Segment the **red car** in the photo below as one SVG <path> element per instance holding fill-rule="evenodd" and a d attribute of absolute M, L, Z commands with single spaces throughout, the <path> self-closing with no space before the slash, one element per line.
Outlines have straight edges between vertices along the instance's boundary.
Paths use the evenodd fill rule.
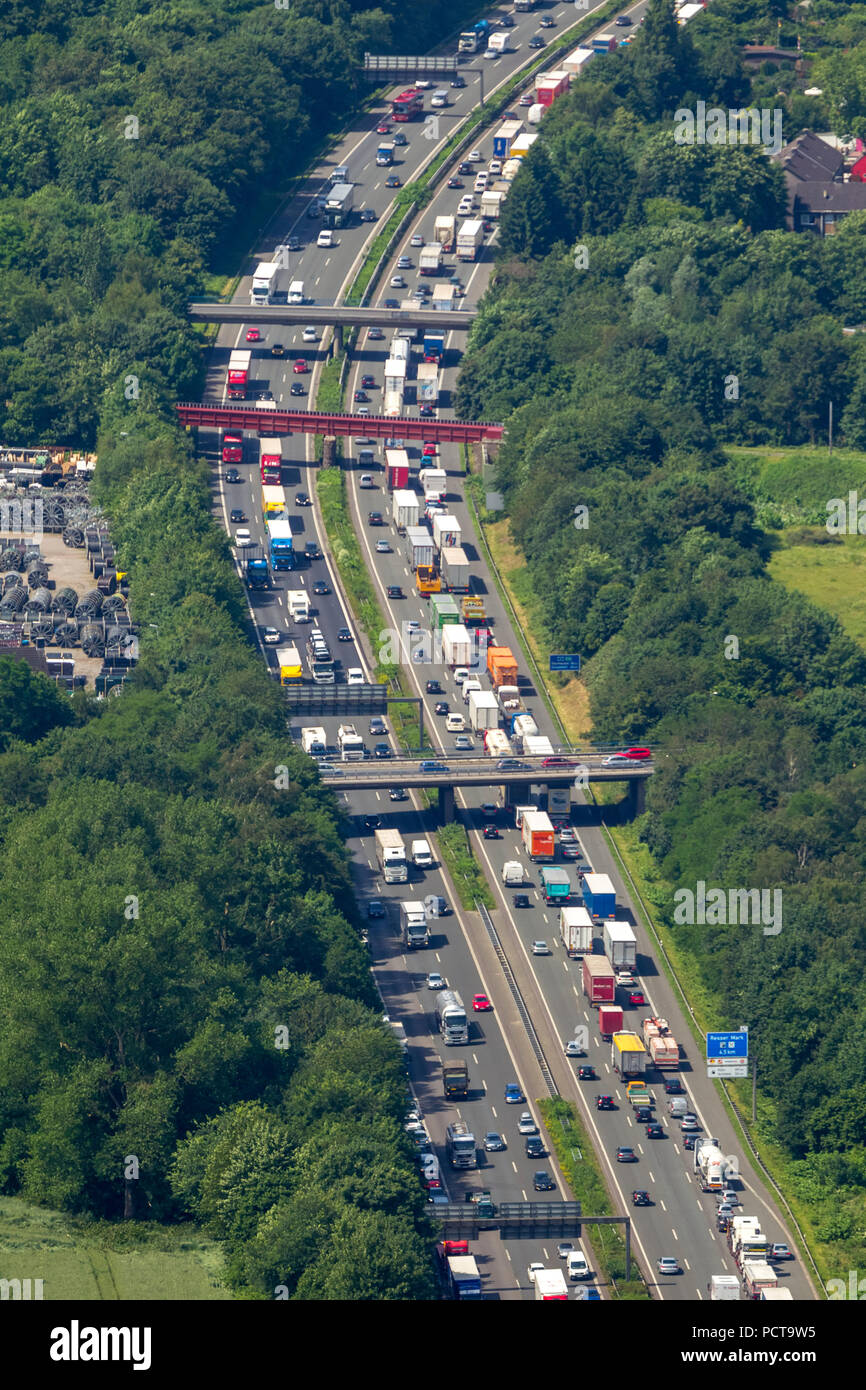
<path fill-rule="evenodd" d="M 637 990 L 635 991 L 631 991 L 628 996 L 629 1003 L 632 1005 L 641 1006 L 645 1004 L 644 994 L 641 991 Z"/>
<path fill-rule="evenodd" d="M 432 443 L 423 443 L 422 453 L 424 457 L 435 457 L 437 453 L 437 445 Z"/>
<path fill-rule="evenodd" d="M 652 753 L 649 748 L 639 747 L 633 747 L 624 751 L 627 757 L 636 761 L 645 761 L 652 759 Z"/>
<path fill-rule="evenodd" d="M 293 364 L 293 372 L 296 374 L 303 374 L 308 372 L 309 368 L 305 359 L 296 359 Z"/>
<path fill-rule="evenodd" d="M 383 122 L 376 127 L 377 133 L 385 135 L 390 133 L 390 128 L 388 124 Z"/>
<path fill-rule="evenodd" d="M 246 334 L 246 341 L 249 343 L 256 343 L 261 341 L 261 332 L 256 328 L 250 328 Z"/>
<path fill-rule="evenodd" d="M 477 994 L 473 997 L 472 1004 L 473 1011 L 480 1012 L 492 1011 L 493 1006 L 485 994 Z"/>
<path fill-rule="evenodd" d="M 542 762 L 542 767 L 565 767 L 570 768 L 578 766 L 576 761 L 567 757 L 557 756 L 545 757 Z"/>

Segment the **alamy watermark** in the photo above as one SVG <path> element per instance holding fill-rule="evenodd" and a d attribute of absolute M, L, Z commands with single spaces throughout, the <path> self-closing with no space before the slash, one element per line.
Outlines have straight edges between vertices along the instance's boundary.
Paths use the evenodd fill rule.
<path fill-rule="evenodd" d="M 446 648 L 443 635 L 447 628 L 438 629 L 431 633 L 420 628 L 413 628 L 409 622 L 403 622 L 401 629 L 387 628 L 379 632 L 378 659 L 381 665 L 398 664 L 402 661 L 410 661 L 414 663 L 464 666 L 472 672 L 486 669 L 487 636 L 485 631 L 471 633 L 467 649 L 460 654 L 468 659 L 454 662 L 451 648 Z"/>
<path fill-rule="evenodd" d="M 41 499 L 0 499 L 0 534 L 41 538 L 43 534 L 43 504 Z"/>
<path fill-rule="evenodd" d="M 782 148 L 782 123 L 783 113 L 780 108 L 743 108 L 735 110 L 707 107 L 705 101 L 698 101 L 695 110 L 680 108 L 674 114 L 674 142 L 683 145 L 705 144 L 710 145 L 759 145 L 778 155 Z"/>
<path fill-rule="evenodd" d="M 826 505 L 827 516 L 826 527 L 828 534 L 835 535 L 839 534 L 866 535 L 866 498 L 860 500 L 857 492 L 852 490 L 848 493 L 847 498 L 834 498 L 829 500 Z"/>
<path fill-rule="evenodd" d="M 707 888 L 705 881 L 699 880 L 695 890 L 685 888 L 676 890 L 674 894 L 675 908 L 673 916 L 676 924 L 722 926 L 747 925 L 762 925 L 764 936 L 777 936 L 782 930 L 782 889 L 737 889 Z"/>

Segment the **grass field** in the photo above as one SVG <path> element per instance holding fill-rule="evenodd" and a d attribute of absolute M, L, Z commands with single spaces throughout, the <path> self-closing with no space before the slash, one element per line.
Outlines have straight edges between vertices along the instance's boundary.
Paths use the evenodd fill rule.
<path fill-rule="evenodd" d="M 799 591 L 820 607 L 836 616 L 851 638 L 866 648 L 866 543 L 861 536 L 841 536 L 835 544 L 812 544 L 786 538 L 784 534 L 780 537 L 781 547 L 771 558 L 769 569 L 772 578 L 789 589 Z"/>
<path fill-rule="evenodd" d="M 794 448 L 747 447 L 731 446 L 726 449 L 735 477 L 754 502 L 761 525 L 773 529 L 798 524 L 823 524 L 827 519 L 827 503 L 831 498 L 845 497 L 850 489 L 866 496 L 866 453 L 845 449 L 836 449 L 831 456 L 827 447 L 817 448 L 806 446 Z"/>
<path fill-rule="evenodd" d="M 103 1222 L 90 1222 L 32 1205 L 17 1197 L 0 1197 L 0 1278 L 43 1279 L 43 1300 L 156 1300 L 160 1301 L 230 1299 L 234 1296 L 219 1281 L 222 1259 L 219 1245 L 203 1236 L 194 1226 L 166 1227 L 128 1223 L 114 1226 Z"/>

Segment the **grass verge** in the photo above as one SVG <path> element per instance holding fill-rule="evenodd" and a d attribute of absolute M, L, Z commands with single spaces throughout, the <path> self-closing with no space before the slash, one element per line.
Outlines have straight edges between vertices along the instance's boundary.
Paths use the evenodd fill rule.
<path fill-rule="evenodd" d="M 574 1106 L 561 1098 L 540 1099 L 539 1106 L 561 1168 L 577 1200 L 581 1202 L 583 1213 L 594 1216 L 614 1216 L 603 1177 L 596 1162 L 592 1145 Z M 638 1268 L 632 1252 L 632 1279 L 626 1280 L 624 1227 L 615 1224 L 593 1225 L 584 1226 L 583 1233 L 592 1249 L 598 1282 L 607 1282 L 614 1298 L 627 1301 L 648 1300 L 650 1296 L 645 1284 L 636 1274 Z"/>
<path fill-rule="evenodd" d="M 492 911 L 497 905 L 480 865 L 473 855 L 465 829 L 460 823 L 455 821 L 438 830 L 437 835 L 443 862 L 453 881 L 462 906 L 467 911 L 474 911 L 476 900 L 481 902 Z"/>

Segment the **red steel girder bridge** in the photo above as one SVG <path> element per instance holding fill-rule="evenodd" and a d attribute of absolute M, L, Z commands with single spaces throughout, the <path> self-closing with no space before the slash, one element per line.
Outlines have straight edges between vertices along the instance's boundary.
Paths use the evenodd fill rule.
<path fill-rule="evenodd" d="M 251 405 L 228 406 L 202 403 L 178 403 L 175 407 L 181 423 L 190 428 L 212 428 L 233 431 L 254 431 L 264 435 L 310 434 L 419 440 L 442 443 L 499 442 L 504 436 L 504 426 L 496 423 L 406 418 L 307 411 L 263 410 Z"/>

